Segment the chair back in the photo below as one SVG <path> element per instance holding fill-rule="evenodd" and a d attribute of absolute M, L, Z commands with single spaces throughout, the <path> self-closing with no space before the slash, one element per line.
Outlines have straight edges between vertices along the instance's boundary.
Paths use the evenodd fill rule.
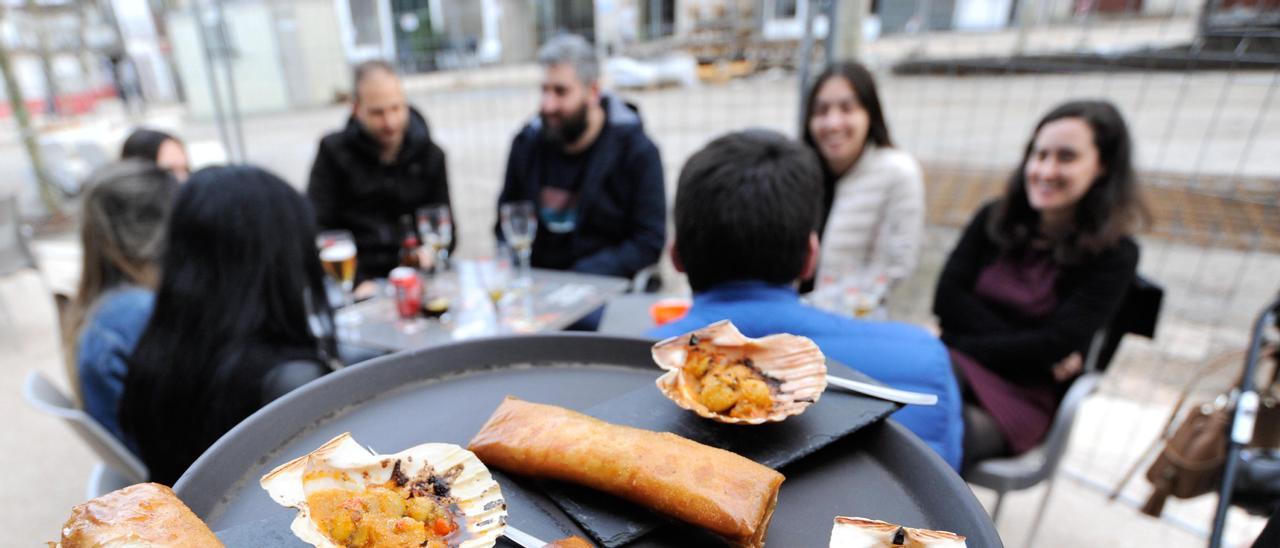
<path fill-rule="evenodd" d="M 1089 371 L 1104 371 L 1112 360 L 1124 335 L 1130 333 L 1150 338 L 1154 337 L 1162 305 L 1164 289 L 1156 283 L 1140 275 L 1135 275 L 1124 297 L 1119 309 L 1115 313 L 1104 330 L 1100 331 L 1100 338 L 1096 338 L 1090 350 Z"/>
<path fill-rule="evenodd" d="M 76 408 L 71 400 L 39 371 L 30 371 L 25 381 L 22 393 L 29 405 L 42 412 L 64 420 L 103 462 L 107 466 L 123 478 L 136 483 L 146 481 L 147 473 L 145 465 L 112 434 L 81 409 Z"/>
<path fill-rule="evenodd" d="M 28 268 L 35 269 L 37 264 L 27 244 L 25 235 L 23 234 L 16 196 L 11 195 L 0 199 L 0 276 L 6 276 Z"/>

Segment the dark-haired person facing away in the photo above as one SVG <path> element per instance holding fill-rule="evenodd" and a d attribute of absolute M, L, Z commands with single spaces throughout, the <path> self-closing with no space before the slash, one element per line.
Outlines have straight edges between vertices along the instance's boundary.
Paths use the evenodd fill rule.
<path fill-rule="evenodd" d="M 444 152 L 433 140 L 425 118 L 407 103 L 402 84 L 394 68 L 384 61 L 368 61 L 355 68 L 352 112 L 343 130 L 329 134 L 322 139 L 311 171 L 306 193 L 314 206 L 320 230 L 341 229 L 352 231 L 358 250 L 356 282 L 385 276 L 398 264 L 400 247 L 404 237 L 400 220 L 405 215 L 414 216 L 419 207 L 439 204 L 451 206 Z M 454 231 L 450 249 L 457 245 L 457 218 L 453 215 Z"/>
<path fill-rule="evenodd" d="M 151 317 L 131 356 L 119 417 L 126 437 L 136 446 L 154 481 L 172 485 L 193 461 L 219 437 L 264 404 L 330 371 L 328 356 L 335 356 L 332 337 L 314 335 L 312 325 L 333 326 L 315 246 L 316 228 L 313 213 L 307 201 L 285 182 L 256 166 L 212 167 L 197 172 L 180 190 L 171 216 L 162 263 L 162 274 Z"/>
<path fill-rule="evenodd" d="M 178 182 L 184 182 L 190 175 L 190 165 L 184 144 L 177 137 L 162 131 L 145 128 L 138 128 L 127 137 L 122 146 L 121 159 L 138 159 L 153 163 L 172 174 Z"/>
<path fill-rule="evenodd" d="M 106 165 L 93 173 L 87 183 L 81 210 L 82 269 L 77 291 L 67 313 L 65 352 L 77 369 L 73 381 L 86 412 L 120 440 L 125 440 L 118 421 L 119 405 L 127 373 L 127 360 L 146 325 L 152 309 L 155 287 L 158 281 L 164 229 L 179 185 L 171 174 L 149 161 L 132 159 Z"/>
<path fill-rule="evenodd" d="M 539 221 L 530 261 L 534 267 L 627 277 L 658 261 L 665 243 L 666 207 L 662 165 L 658 149 L 646 135 L 636 107 L 600 89 L 600 67 L 593 48 L 583 37 L 563 34 L 548 41 L 537 54 L 544 71 L 538 116 L 521 129 L 511 145 L 504 185 L 497 203 L 531 200 L 537 208 Z M 501 239 L 500 226 L 495 229 Z"/>
<path fill-rule="evenodd" d="M 1126 123 L 1113 105 L 1102 101 L 1072 101 L 1056 107 L 1039 121 L 1003 196 L 981 208 L 968 225 L 941 272 L 933 307 L 965 398 L 965 465 L 990 457 L 1022 453 L 1041 443 L 1070 381 L 1082 370 L 1082 358 L 1092 337 L 1115 312 L 1136 272 L 1139 250 L 1130 235 L 1145 214 L 1132 164 L 1132 146 Z"/>
<path fill-rule="evenodd" d="M 818 154 L 823 168 L 823 207 L 819 232 L 821 243 L 820 279 L 838 277 L 851 272 L 882 276 L 891 285 L 910 276 L 916 265 L 924 234 L 925 192 L 921 168 L 905 150 L 894 147 L 872 74 L 856 61 L 830 64 L 817 78 L 809 91 L 805 105 L 804 142 Z"/>
<path fill-rule="evenodd" d="M 680 174 L 675 205 L 675 237 L 671 254 L 676 268 L 686 273 L 695 298 L 687 317 L 649 332 L 651 336 L 662 338 L 678 335 L 727 318 L 748 336 L 756 337 L 785 332 L 812 338 L 829 358 L 850 366 L 893 387 L 936 394 L 940 401 L 933 407 L 906 406 L 893 417 L 915 433 L 955 469 L 960 465 L 961 435 L 960 397 L 944 345 L 921 328 L 904 323 L 864 321 L 819 310 L 801 303 L 794 283 L 811 274 L 816 265 L 819 245 L 815 227 L 821 205 L 821 173 L 816 156 L 804 146 L 770 131 L 754 130 L 719 137 L 689 159 Z"/>

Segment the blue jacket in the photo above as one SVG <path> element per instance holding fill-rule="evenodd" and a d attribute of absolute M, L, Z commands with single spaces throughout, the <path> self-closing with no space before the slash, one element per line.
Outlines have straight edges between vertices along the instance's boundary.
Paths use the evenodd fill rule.
<path fill-rule="evenodd" d="M 807 337 L 815 341 L 829 359 L 842 363 L 892 387 L 935 394 L 939 397 L 938 405 L 932 407 L 906 406 L 893 414 L 893 418 L 916 434 L 954 469 L 959 469 L 962 449 L 962 403 L 946 349 L 941 342 L 919 327 L 899 322 L 876 322 L 859 320 L 823 311 L 801 303 L 795 290 L 788 286 L 777 286 L 759 282 L 729 282 L 695 295 L 693 305 L 685 318 L 650 331 L 649 336 L 664 338 L 692 331 L 719 320 L 729 319 L 748 337 L 760 337 L 776 333 L 789 333 Z"/>
<path fill-rule="evenodd" d="M 130 286 L 110 291 L 100 296 L 86 320 L 79 336 L 77 350 L 77 367 L 85 411 L 119 439 L 131 446 L 123 434 L 118 418 L 120 402 L 127 373 L 127 360 L 146 326 L 153 307 L 154 296 L 151 291 L 135 286 Z"/>
<path fill-rule="evenodd" d="M 606 113 L 606 126 L 592 146 L 578 198 L 577 226 L 573 231 L 568 253 L 573 258 L 572 271 L 632 278 L 640 270 L 657 262 L 665 244 L 666 206 L 663 167 L 658 149 L 646 135 L 637 108 L 618 98 L 606 93 L 601 100 Z M 515 136 L 511 146 L 504 184 L 498 203 L 526 200 L 536 201 L 543 184 L 541 165 L 548 155 L 560 153 L 540 137 L 541 121 L 536 117 Z M 532 264 L 539 267 L 541 245 L 534 241 Z M 502 240 L 501 228 L 495 224 L 495 234 Z"/>

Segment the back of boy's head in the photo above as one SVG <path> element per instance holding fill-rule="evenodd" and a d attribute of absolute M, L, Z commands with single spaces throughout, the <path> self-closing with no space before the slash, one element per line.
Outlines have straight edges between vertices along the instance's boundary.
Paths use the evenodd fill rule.
<path fill-rule="evenodd" d="M 766 130 L 748 130 L 725 135 L 715 140 L 689 158 L 680 173 L 674 211 L 677 253 L 694 291 L 702 291 L 722 282 L 751 280 L 777 284 L 791 283 L 801 275 L 808 257 L 809 238 L 821 214 L 822 174 L 818 160 L 810 149 L 775 132 Z"/>

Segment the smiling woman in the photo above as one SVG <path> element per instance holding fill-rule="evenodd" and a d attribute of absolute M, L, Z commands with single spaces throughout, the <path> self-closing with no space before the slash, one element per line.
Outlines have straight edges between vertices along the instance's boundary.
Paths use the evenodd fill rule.
<path fill-rule="evenodd" d="M 1100 101 L 1073 101 L 1055 108 L 1039 122 L 1025 150 L 1022 164 L 1011 177 L 1004 196 L 981 209 L 967 227 L 941 274 L 933 306 L 965 401 L 964 459 L 967 464 L 986 458 L 1027 451 L 1043 439 L 1057 406 L 1073 378 L 1081 372 L 1082 356 L 1093 334 L 1111 318 L 1136 272 L 1139 249 L 1130 236 L 1145 214 L 1132 165 L 1132 147 L 1126 123 L 1112 104 Z"/>
<path fill-rule="evenodd" d="M 856 62 L 831 64 L 814 82 L 806 102 L 804 141 L 820 156 L 824 170 L 824 195 L 822 217 L 816 221 L 822 244 L 819 284 L 853 275 L 868 280 L 880 277 L 889 285 L 909 276 L 914 269 L 919 252 L 924 222 L 924 189 L 920 167 L 909 154 L 894 147 L 883 114 L 874 80 L 866 68 Z"/>

